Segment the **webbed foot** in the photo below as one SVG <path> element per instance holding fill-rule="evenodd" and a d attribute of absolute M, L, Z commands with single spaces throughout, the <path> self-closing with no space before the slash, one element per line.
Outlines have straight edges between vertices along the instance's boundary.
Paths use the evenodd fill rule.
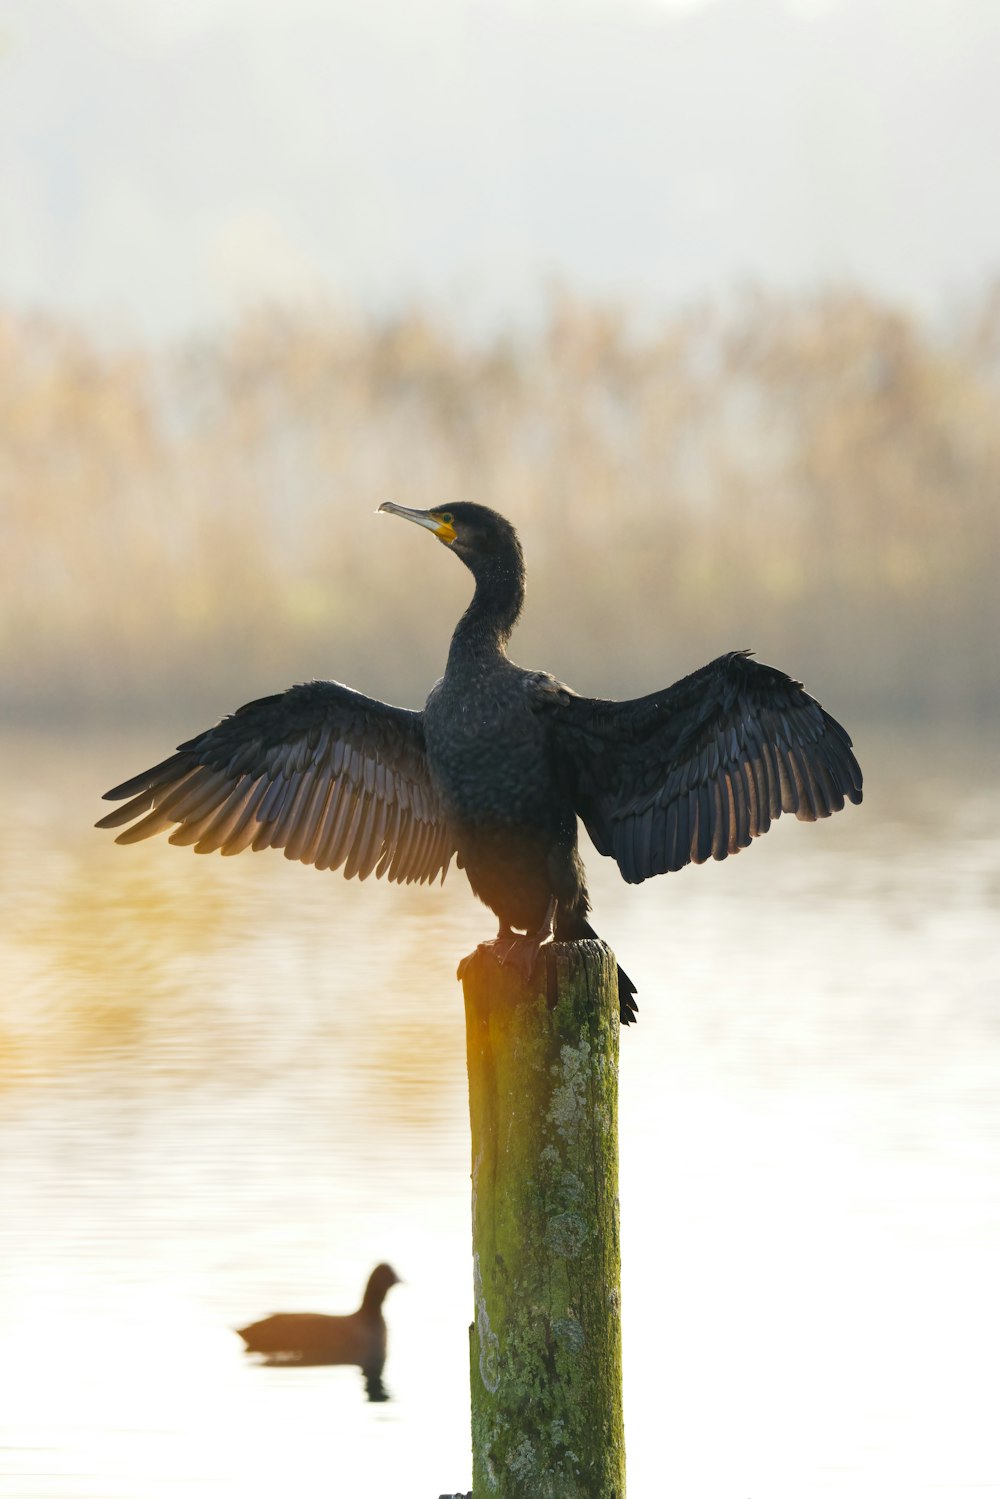
<path fill-rule="evenodd" d="M 540 949 L 549 936 L 526 936 L 509 933 L 479 944 L 475 950 L 460 961 L 456 975 L 461 981 L 479 953 L 487 954 L 500 966 L 511 966 L 526 982 L 530 980 L 534 971 Z"/>
<path fill-rule="evenodd" d="M 528 936 L 512 935 L 505 937 L 499 937 L 484 946 L 492 950 L 495 960 L 501 967 L 512 966 L 525 982 L 529 982 L 533 976 L 541 947 L 551 937 L 547 932 L 544 936 L 534 935 Z"/>
<path fill-rule="evenodd" d="M 488 953 L 499 966 L 512 965 L 526 983 L 530 980 L 534 972 L 540 948 L 552 938 L 554 919 L 557 907 L 556 898 L 551 897 L 544 920 L 536 932 L 526 935 L 516 934 L 502 918 L 497 938 L 479 944 L 475 951 L 461 960 L 457 972 L 458 979 L 463 979 L 466 971 L 479 952 Z"/>

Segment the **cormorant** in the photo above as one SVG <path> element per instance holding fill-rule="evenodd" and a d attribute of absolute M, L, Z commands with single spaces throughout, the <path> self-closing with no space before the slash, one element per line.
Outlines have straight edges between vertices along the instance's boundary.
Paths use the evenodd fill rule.
<path fill-rule="evenodd" d="M 360 1366 L 369 1378 L 380 1376 L 385 1363 L 387 1335 L 382 1306 L 386 1293 L 400 1279 L 388 1264 L 382 1263 L 375 1267 L 368 1280 L 360 1309 L 348 1315 L 297 1313 L 276 1314 L 236 1330 L 246 1345 L 245 1352 L 263 1354 L 272 1360 L 313 1364 L 352 1364 Z"/>
<path fill-rule="evenodd" d="M 809 822 L 862 800 L 862 775 L 847 732 L 789 675 L 733 650 L 664 690 L 624 703 L 581 697 L 548 673 L 520 668 L 507 656 L 507 643 L 523 606 L 525 574 L 520 540 L 508 520 L 489 508 L 467 502 L 430 511 L 384 503 L 379 509 L 427 528 L 472 571 L 475 595 L 454 631 L 444 674 L 419 712 L 387 705 L 333 681 L 313 681 L 252 702 L 179 746 L 176 754 L 105 793 L 109 800 L 130 799 L 96 825 L 127 828 L 116 841 L 129 844 L 174 826 L 170 841 L 203 853 L 282 848 L 286 857 L 364 879 L 371 873 L 406 882 L 443 878 L 454 855 L 475 892 L 500 918 L 495 954 L 529 972 L 542 941 L 593 938 L 584 873 L 577 847 L 578 817 L 600 853 L 614 858 L 629 883 L 737 852 L 786 811 Z M 619 970 L 620 1020 L 635 1019 L 634 984 Z"/>

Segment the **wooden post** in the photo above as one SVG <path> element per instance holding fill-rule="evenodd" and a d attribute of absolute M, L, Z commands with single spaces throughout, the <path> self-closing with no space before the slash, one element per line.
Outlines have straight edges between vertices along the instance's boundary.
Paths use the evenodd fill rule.
<path fill-rule="evenodd" d="M 551 945 L 528 985 L 511 966 L 500 967 L 489 952 L 477 951 L 464 971 L 472 1144 L 472 1205 L 475 1317 L 470 1331 L 474 1499 L 623 1499 L 625 1487 L 620 1306 L 617 1091 L 619 1029 L 616 961 L 606 945 L 593 941 Z"/>

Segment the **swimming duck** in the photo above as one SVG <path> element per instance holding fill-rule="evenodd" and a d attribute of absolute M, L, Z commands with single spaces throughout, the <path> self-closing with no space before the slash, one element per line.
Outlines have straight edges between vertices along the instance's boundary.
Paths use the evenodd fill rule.
<path fill-rule="evenodd" d="M 389 1264 L 381 1263 L 371 1272 L 359 1310 L 347 1315 L 331 1315 L 311 1313 L 285 1313 L 275 1314 L 236 1330 L 246 1345 L 246 1352 L 267 1355 L 268 1361 L 307 1364 L 358 1364 L 368 1376 L 377 1376 L 383 1367 L 386 1354 L 386 1326 L 382 1313 L 382 1304 L 389 1289 L 400 1280 Z"/>

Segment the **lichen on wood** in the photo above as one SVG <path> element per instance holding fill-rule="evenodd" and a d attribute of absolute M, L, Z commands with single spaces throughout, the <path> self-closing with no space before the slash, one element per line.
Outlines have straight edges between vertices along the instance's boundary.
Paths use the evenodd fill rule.
<path fill-rule="evenodd" d="M 527 984 L 512 966 L 499 966 L 489 951 L 479 951 L 464 969 L 472 1143 L 474 1318 L 470 1331 L 474 1499 L 622 1499 L 625 1493 L 621 1369 L 617 1108 L 619 1026 L 616 964 L 603 942 L 550 945 Z"/>

